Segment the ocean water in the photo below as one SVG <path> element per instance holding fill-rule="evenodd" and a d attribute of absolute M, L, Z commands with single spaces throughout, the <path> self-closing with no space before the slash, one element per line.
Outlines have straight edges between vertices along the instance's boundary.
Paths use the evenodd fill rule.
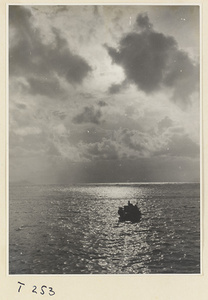
<path fill-rule="evenodd" d="M 9 274 L 133 274 L 200 273 L 200 184 L 172 184 L 113 184 L 63 185 L 10 185 L 9 194 Z M 139 223 L 123 222 L 118 222 L 118 207 L 127 204 L 129 199 L 134 205 L 137 201 L 143 217 Z"/>

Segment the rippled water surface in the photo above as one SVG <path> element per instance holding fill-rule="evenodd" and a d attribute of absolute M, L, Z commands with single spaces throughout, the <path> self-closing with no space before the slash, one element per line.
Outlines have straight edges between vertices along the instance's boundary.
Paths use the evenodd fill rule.
<path fill-rule="evenodd" d="M 9 274 L 107 274 L 168 273 L 200 273 L 200 189 L 199 184 L 101 184 L 99 185 L 86 185 L 68 186 L 46 185 L 10 186 L 9 205 Z M 127 204 L 128 199 L 133 203 L 138 202 L 142 215 L 141 223 L 118 222 L 118 207 Z"/>

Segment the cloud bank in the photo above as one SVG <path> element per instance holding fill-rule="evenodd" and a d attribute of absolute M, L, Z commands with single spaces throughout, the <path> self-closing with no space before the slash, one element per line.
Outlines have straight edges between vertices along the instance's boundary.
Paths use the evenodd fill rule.
<path fill-rule="evenodd" d="M 14 6 L 9 10 L 10 34 L 12 38 L 10 41 L 10 58 L 9 70 L 10 76 L 27 75 L 28 82 L 32 93 L 39 93 L 44 95 L 51 92 L 57 94 L 57 89 L 60 89 L 60 85 L 57 76 L 63 78 L 68 82 L 74 84 L 81 84 L 85 77 L 93 70 L 85 59 L 71 51 L 68 44 L 67 40 L 61 36 L 60 31 L 52 27 L 52 36 L 48 43 L 45 42 L 39 29 L 33 25 L 33 16 L 29 9 L 19 6 Z"/>
<path fill-rule="evenodd" d="M 198 91 L 199 79 L 198 72 L 199 64 L 190 57 L 197 57 L 198 43 L 193 33 L 196 24 L 198 8 L 180 7 L 175 10 L 168 6 L 162 11 L 161 7 L 121 6 L 13 6 L 9 7 L 9 82 L 9 115 L 10 179 L 46 183 L 137 181 L 188 181 L 199 180 L 199 104 Z M 184 13 L 189 22 L 177 24 Z M 140 13 L 147 9 L 147 13 Z M 194 10 L 196 18 L 192 15 Z"/>
<path fill-rule="evenodd" d="M 193 61 L 184 51 L 180 50 L 178 45 L 174 37 L 164 35 L 163 33 L 156 32 L 150 22 L 147 14 L 139 14 L 136 20 L 136 27 L 135 31 L 130 32 L 120 39 L 117 49 L 106 45 L 104 45 L 113 61 L 113 63 L 122 66 L 124 70 L 127 79 L 130 83 L 134 83 L 138 88 L 147 94 L 159 91 L 165 87 L 173 90 L 172 100 L 179 103 L 187 104 L 190 100 L 191 94 L 198 88 L 199 74 L 199 67 L 197 63 Z M 115 92 L 119 91 L 119 85 L 115 85 L 110 88 L 110 91 Z"/>

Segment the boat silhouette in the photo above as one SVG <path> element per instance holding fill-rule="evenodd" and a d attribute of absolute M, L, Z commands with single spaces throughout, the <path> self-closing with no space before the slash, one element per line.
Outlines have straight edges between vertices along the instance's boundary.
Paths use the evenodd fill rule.
<path fill-rule="evenodd" d="M 134 205 L 128 201 L 128 205 L 126 205 L 123 207 L 119 207 L 118 212 L 119 216 L 119 220 L 120 222 L 131 221 L 133 223 L 139 222 L 141 219 L 141 212 L 136 204 Z"/>

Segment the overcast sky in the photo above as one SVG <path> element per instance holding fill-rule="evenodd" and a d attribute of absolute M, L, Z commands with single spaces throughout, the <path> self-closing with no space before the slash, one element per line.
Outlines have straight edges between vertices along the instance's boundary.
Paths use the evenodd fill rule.
<path fill-rule="evenodd" d="M 181 182 L 199 181 L 200 157 L 199 36 L 199 6 L 85 6 L 10 6 L 9 11 L 9 153 L 10 181 L 27 180 L 36 183 L 117 182 L 144 182 L 177 181 Z"/>

